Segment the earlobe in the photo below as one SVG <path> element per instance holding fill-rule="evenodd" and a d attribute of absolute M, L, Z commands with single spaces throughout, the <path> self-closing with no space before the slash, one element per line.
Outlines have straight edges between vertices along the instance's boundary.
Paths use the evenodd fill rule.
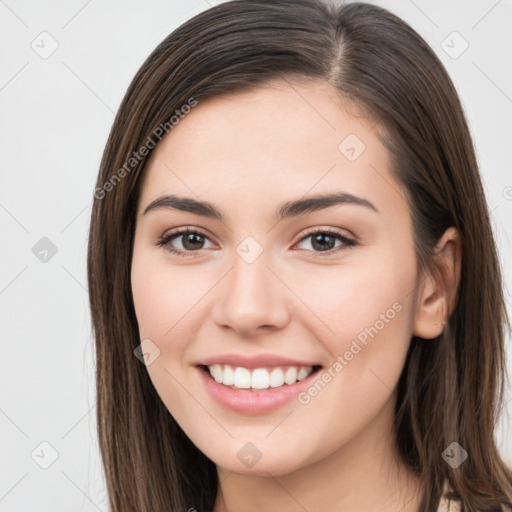
<path fill-rule="evenodd" d="M 436 246 L 432 271 L 427 273 L 419 287 L 413 332 L 414 336 L 426 339 L 432 339 L 438 337 L 443 331 L 448 320 L 456 305 L 459 285 L 462 251 L 461 237 L 455 227 L 450 227 L 445 232 Z"/>

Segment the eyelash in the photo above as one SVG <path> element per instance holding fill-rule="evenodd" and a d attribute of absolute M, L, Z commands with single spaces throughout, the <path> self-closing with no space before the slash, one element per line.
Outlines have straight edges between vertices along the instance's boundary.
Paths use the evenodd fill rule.
<path fill-rule="evenodd" d="M 324 255 L 331 255 L 335 253 L 349 249 L 357 245 L 357 241 L 344 235 L 339 232 L 327 229 L 319 228 L 315 228 L 315 229 L 305 234 L 297 243 L 299 243 L 310 237 L 320 233 L 330 236 L 342 241 L 344 244 L 336 248 L 325 251 L 307 251 L 313 253 L 317 257 L 324 257 Z M 189 256 L 193 257 L 195 252 L 196 254 L 202 250 L 193 251 L 185 251 L 171 247 L 170 243 L 172 239 L 177 238 L 181 235 L 186 234 L 196 234 L 206 238 L 208 238 L 207 234 L 196 228 L 191 228 L 185 227 L 167 234 L 160 238 L 155 244 L 156 245 L 163 248 L 170 253 L 180 256 L 185 257 Z"/>

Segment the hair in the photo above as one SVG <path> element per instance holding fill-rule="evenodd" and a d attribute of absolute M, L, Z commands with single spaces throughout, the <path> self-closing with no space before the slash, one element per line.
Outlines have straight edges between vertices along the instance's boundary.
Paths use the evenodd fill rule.
<path fill-rule="evenodd" d="M 457 92 L 445 68 L 428 44 L 406 23 L 385 9 L 364 2 L 332 6 L 319 0 L 233 0 L 208 9 L 179 26 L 157 46 L 133 78 L 114 120 L 100 165 L 91 217 L 87 261 L 91 316 L 95 345 L 98 436 L 111 512 L 153 512 L 212 509 L 218 488 L 217 466 L 192 443 L 163 404 L 149 378 L 147 369 L 133 354 L 141 342 L 132 298 L 130 276 L 135 222 L 143 172 L 152 149 L 136 152 L 140 147 L 153 148 L 159 127 L 169 128 L 169 119 L 193 99 L 199 103 L 212 97 L 264 86 L 274 80 L 323 80 L 340 91 L 340 97 L 367 114 L 375 123 L 379 137 L 391 156 L 392 172 L 405 191 L 414 226 L 414 246 L 419 269 L 435 272 L 433 249 L 444 231 L 453 225 L 460 233 L 462 245 L 461 274 L 455 309 L 447 316 L 444 334 L 429 342 L 413 336 L 398 384 L 394 426 L 399 456 L 425 483 L 420 510 L 436 511 L 447 478 L 465 511 L 490 511 L 512 502 L 512 471 L 501 458 L 493 436 L 503 403 L 505 367 L 505 337 L 510 326 L 506 311 L 498 256 L 471 136 Z M 470 455 L 459 467 L 453 468 L 441 457 L 444 450 L 456 440 Z"/>

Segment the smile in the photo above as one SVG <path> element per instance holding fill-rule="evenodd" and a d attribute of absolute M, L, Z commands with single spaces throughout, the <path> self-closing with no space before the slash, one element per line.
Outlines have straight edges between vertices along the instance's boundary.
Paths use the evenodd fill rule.
<path fill-rule="evenodd" d="M 283 366 L 251 369 L 239 366 L 236 367 L 228 364 L 213 364 L 206 367 L 212 377 L 216 382 L 235 389 L 241 389 L 264 390 L 270 388 L 277 388 L 286 385 L 292 385 L 308 377 L 317 367 L 309 366 Z"/>
<path fill-rule="evenodd" d="M 267 414 L 280 408 L 296 399 L 297 395 L 309 386 L 322 367 L 318 365 L 298 366 L 286 366 L 264 367 L 260 366 L 249 368 L 221 363 L 205 364 L 196 365 L 196 371 L 207 393 L 222 407 L 240 414 L 251 415 Z"/>

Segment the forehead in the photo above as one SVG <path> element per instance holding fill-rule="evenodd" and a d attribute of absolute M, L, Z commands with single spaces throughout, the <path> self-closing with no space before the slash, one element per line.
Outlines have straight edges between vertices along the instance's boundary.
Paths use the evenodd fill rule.
<path fill-rule="evenodd" d="M 324 81 L 294 82 L 276 80 L 262 86 L 248 90 L 230 93 L 200 101 L 173 129 L 155 149 L 155 157 L 178 145 L 185 149 L 201 150 L 213 156 L 225 155 L 226 147 L 230 148 L 231 158 L 253 158 L 259 153 L 262 159 L 273 157 L 307 156 L 309 160 L 328 155 L 339 156 L 339 144 L 347 134 L 356 135 L 364 142 L 374 137 L 373 130 L 376 124 L 368 119 L 353 105 L 344 100 L 340 92 Z M 190 161 L 199 154 L 195 151 L 187 156 Z"/>
<path fill-rule="evenodd" d="M 281 80 L 246 91 L 231 93 L 201 101 L 184 117 L 155 148 L 146 167 L 142 188 L 141 203 L 146 203 L 165 193 L 182 193 L 210 198 L 228 205 L 244 200 L 246 206 L 272 200 L 277 204 L 288 197 L 296 198 L 311 192 L 318 193 L 335 190 L 343 190 L 349 193 L 380 196 L 379 202 L 387 200 L 396 201 L 400 188 L 391 176 L 389 168 L 389 154 L 377 136 L 375 123 L 345 101 L 338 90 L 323 81 L 291 82 Z"/>

